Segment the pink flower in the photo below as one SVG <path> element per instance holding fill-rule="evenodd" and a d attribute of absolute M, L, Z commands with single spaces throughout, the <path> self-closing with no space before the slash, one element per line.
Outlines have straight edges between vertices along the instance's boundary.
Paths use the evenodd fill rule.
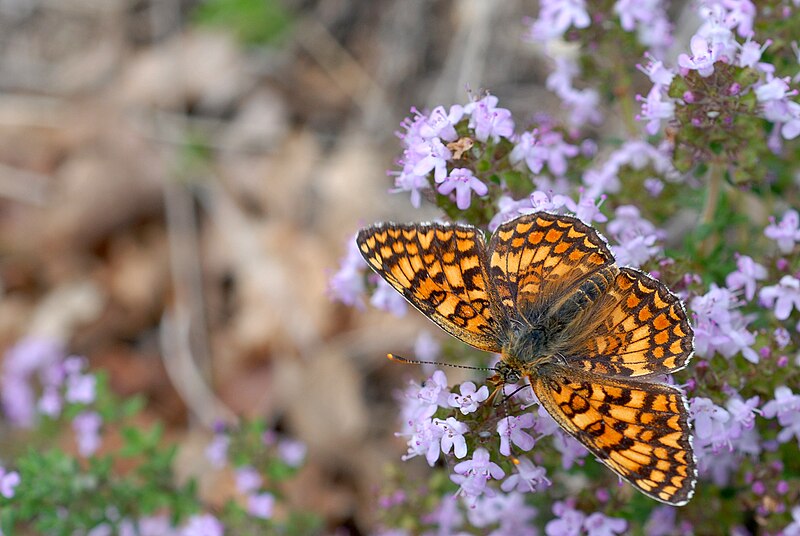
<path fill-rule="evenodd" d="M 524 431 L 524 429 L 533 427 L 535 423 L 535 416 L 531 413 L 526 413 L 519 416 L 509 416 L 500 420 L 497 426 L 497 432 L 500 437 L 500 453 L 509 457 L 511 453 L 510 444 L 512 442 L 522 450 L 527 451 L 533 448 L 535 441 L 531 435 Z"/>
<path fill-rule="evenodd" d="M 476 385 L 472 382 L 468 381 L 461 384 L 460 389 L 460 394 L 451 393 L 448 399 L 448 403 L 451 407 L 458 408 L 462 414 L 466 415 L 477 410 L 480 404 L 488 398 L 489 394 L 488 387 L 484 385 L 479 389 L 476 390 Z"/>
<path fill-rule="evenodd" d="M 100 430 L 102 423 L 102 418 L 96 411 L 83 411 L 73 419 L 72 426 L 75 433 L 78 446 L 78 450 L 81 456 L 86 457 L 91 456 L 99 447 L 101 442 L 100 435 Z"/>
<path fill-rule="evenodd" d="M 467 446 L 464 436 L 469 430 L 467 425 L 458 421 L 454 417 L 450 417 L 445 420 L 438 419 L 434 419 L 434 423 L 442 429 L 441 444 L 441 449 L 444 454 L 448 454 L 452 448 L 455 457 L 460 459 L 467 455 Z"/>
<path fill-rule="evenodd" d="M 262 493 L 255 495 L 248 496 L 247 507 L 248 513 L 252 516 L 263 519 L 270 519 L 273 514 L 275 499 L 273 495 L 269 493 Z"/>
<path fill-rule="evenodd" d="M 757 281 L 765 279 L 767 275 L 767 271 L 765 267 L 757 263 L 750 256 L 739 256 L 737 259 L 737 270 L 729 274 L 726 278 L 726 285 L 729 289 L 734 290 L 744 289 L 744 295 L 747 300 L 751 301 L 755 295 Z"/>
<path fill-rule="evenodd" d="M 790 315 L 793 309 L 800 309 L 800 280 L 790 275 L 786 275 L 781 278 L 778 285 L 769 286 L 762 289 L 759 295 L 762 302 L 769 307 L 774 307 L 775 317 L 779 320 L 786 320 Z"/>
<path fill-rule="evenodd" d="M 476 177 L 473 175 L 472 171 L 466 168 L 454 168 L 448 177 L 436 182 L 441 182 L 438 188 L 439 194 L 447 195 L 455 190 L 456 194 L 456 205 L 461 210 L 466 210 L 471 205 L 471 195 L 473 191 L 480 196 L 485 196 L 488 192 L 488 187 Z"/>
<path fill-rule="evenodd" d="M 516 472 L 505 479 L 501 485 L 501 489 L 506 492 L 514 490 L 521 492 L 525 492 L 532 493 L 549 487 L 551 484 L 550 480 L 546 477 L 546 470 L 542 467 L 535 466 L 528 458 L 520 458 L 518 464 L 516 464 Z"/>
<path fill-rule="evenodd" d="M 637 95 L 637 100 L 642 101 L 641 112 L 637 117 L 638 120 L 648 120 L 646 130 L 648 134 L 653 135 L 659 131 L 662 121 L 673 119 L 675 110 L 675 103 L 659 85 L 654 85 L 651 89 L 646 99 Z"/>
<path fill-rule="evenodd" d="M 557 518 L 548 522 L 545 527 L 545 534 L 548 536 L 580 536 L 583 528 L 584 521 L 586 517 L 583 513 L 575 509 L 573 503 L 569 501 L 562 502 L 558 501 L 553 504 L 552 510 Z"/>
<path fill-rule="evenodd" d="M 487 95 L 472 104 L 472 115 L 468 126 L 475 129 L 475 138 L 480 141 L 485 142 L 490 138 L 496 143 L 499 141 L 500 137 L 510 138 L 514 131 L 514 123 L 510 111 L 504 108 L 497 107 L 498 97 L 491 95 Z"/>
<path fill-rule="evenodd" d="M 2 467 L 0 465 L 0 494 L 7 499 L 13 498 L 15 493 L 15 489 L 21 481 L 19 473 L 15 471 L 7 471 Z"/>
<path fill-rule="evenodd" d="M 486 486 L 489 480 L 494 479 L 500 479 L 505 476 L 505 472 L 495 463 L 490 460 L 489 452 L 483 448 L 478 448 L 475 451 L 471 460 L 461 462 L 455 465 L 454 470 L 455 474 L 450 477 L 453 482 L 460 485 L 458 494 L 463 495 L 468 501 L 472 501 L 486 491 Z"/>
<path fill-rule="evenodd" d="M 348 246 L 347 255 L 341 260 L 339 270 L 329 279 L 329 292 L 332 298 L 350 306 L 354 306 L 360 309 L 364 308 L 363 296 L 365 295 L 364 272 L 366 265 L 359 251 L 354 234 L 347 242 Z"/>
<path fill-rule="evenodd" d="M 237 469 L 235 473 L 236 479 L 236 486 L 239 491 L 244 494 L 249 494 L 257 490 L 261 487 L 263 480 L 259 472 L 253 466 L 244 466 Z"/>
<path fill-rule="evenodd" d="M 376 287 L 370 299 L 370 304 L 379 309 L 389 312 L 397 317 L 403 317 L 407 311 L 407 303 L 403 295 L 398 292 L 382 278 L 376 277 L 377 283 Z"/>
<path fill-rule="evenodd" d="M 764 233 L 767 237 L 777 242 L 778 248 L 782 253 L 787 254 L 793 251 L 796 242 L 800 241 L 800 216 L 796 210 L 788 210 L 782 217 L 780 222 L 776 224 L 774 218 L 771 218 L 771 224 L 766 227 Z"/>
<path fill-rule="evenodd" d="M 533 40 L 540 41 L 545 41 L 562 36 L 572 25 L 576 28 L 587 28 L 591 22 L 584 0 L 541 0 L 539 4 L 540 8 L 539 16 L 531 25 L 528 37 Z"/>
<path fill-rule="evenodd" d="M 217 518 L 210 514 L 203 514 L 201 515 L 195 515 L 191 517 L 181 531 L 181 536 L 223 536 L 224 532 L 224 528 L 222 524 Z"/>
<path fill-rule="evenodd" d="M 695 35 L 691 38 L 690 47 L 692 55 L 680 54 L 678 58 L 678 63 L 680 67 L 690 70 L 697 70 L 700 77 L 707 77 L 714 73 L 714 64 L 717 59 L 717 53 L 705 38 L 699 35 Z"/>
<path fill-rule="evenodd" d="M 627 523 L 624 519 L 608 517 L 599 512 L 595 512 L 587 517 L 584 522 L 584 528 L 587 532 L 587 536 L 612 536 L 624 533 L 627 528 Z"/>

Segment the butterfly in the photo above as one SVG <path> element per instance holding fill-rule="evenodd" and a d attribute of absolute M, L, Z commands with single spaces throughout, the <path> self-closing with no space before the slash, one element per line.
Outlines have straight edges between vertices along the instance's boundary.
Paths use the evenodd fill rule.
<path fill-rule="evenodd" d="M 453 223 L 376 224 L 360 230 L 355 241 L 367 264 L 426 316 L 451 335 L 476 348 L 501 355 L 497 370 L 505 383 L 514 383 L 526 377 L 541 405 L 565 431 L 587 448 L 594 456 L 645 495 L 670 505 L 684 505 L 692 498 L 696 480 L 696 466 L 686 398 L 679 388 L 656 381 L 655 377 L 685 368 L 693 353 L 693 333 L 683 304 L 663 283 L 636 269 L 618 266 L 603 237 L 595 230 L 575 217 L 539 212 L 518 217 L 499 226 L 486 245 L 482 231 L 473 226 Z"/>

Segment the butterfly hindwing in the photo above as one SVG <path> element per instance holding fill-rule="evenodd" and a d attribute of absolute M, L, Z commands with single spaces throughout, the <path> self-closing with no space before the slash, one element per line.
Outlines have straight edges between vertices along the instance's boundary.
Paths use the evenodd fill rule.
<path fill-rule="evenodd" d="M 561 427 L 581 443 L 601 461 L 645 494 L 657 500 L 674 505 L 683 505 L 691 498 L 695 486 L 696 465 L 691 446 L 691 436 L 685 397 L 680 389 L 665 384 L 600 376 L 561 365 L 552 364 L 540 369 L 540 374 L 529 377 L 534 391 L 541 404 Z"/>
<path fill-rule="evenodd" d="M 482 233 L 472 226 L 436 223 L 411 224 L 381 224 L 362 229 L 357 236 L 357 244 L 362 255 L 369 265 L 413 305 L 451 335 L 479 349 L 492 352 L 500 352 L 500 326 L 492 311 L 492 304 L 488 286 L 485 260 L 485 246 Z"/>
<path fill-rule="evenodd" d="M 664 284 L 641 272 L 630 268 L 622 268 L 601 300 L 597 300 L 587 311 L 586 315 L 592 320 L 585 322 L 581 340 L 577 339 L 571 343 L 572 355 L 566 355 L 567 360 L 585 370 L 607 375 L 630 377 L 669 373 L 684 368 L 691 357 L 693 349 L 693 332 L 680 299 L 669 291 Z"/>

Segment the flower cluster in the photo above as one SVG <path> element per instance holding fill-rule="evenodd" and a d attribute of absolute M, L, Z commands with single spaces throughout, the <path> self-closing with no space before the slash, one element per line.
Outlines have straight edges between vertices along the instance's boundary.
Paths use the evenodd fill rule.
<path fill-rule="evenodd" d="M 434 476 L 423 486 L 438 497 L 435 507 L 408 499 L 417 483 L 399 482 L 384 495 L 387 526 L 398 509 L 414 509 L 420 522 L 412 531 L 428 534 L 474 530 L 496 534 L 619 534 L 640 529 L 650 536 L 691 533 L 715 513 L 742 512 L 738 518 L 717 518 L 724 532 L 743 534 L 753 518 L 766 533 L 800 533 L 800 480 L 794 474 L 800 437 L 800 224 L 796 158 L 800 128 L 800 104 L 796 103 L 797 44 L 785 30 L 800 24 L 800 10 L 784 2 L 705 0 L 696 4 L 700 27 L 675 57 L 666 57 L 673 35 L 664 2 L 618 0 L 597 6 L 581 0 L 546 0 L 529 26 L 529 39 L 543 43 L 554 64 L 546 86 L 561 99 L 564 118 L 539 113 L 524 131 L 493 95 L 415 115 L 403 122 L 403 155 L 393 191 L 410 193 L 415 208 L 426 198 L 450 217 L 491 231 L 518 215 L 542 211 L 573 214 L 605 235 L 618 264 L 636 267 L 663 281 L 683 299 L 694 333 L 695 359 L 686 370 L 660 380 L 677 383 L 686 391 L 699 477 L 695 499 L 682 509 L 660 506 L 625 491 L 608 472 L 598 473 L 585 448 L 563 431 L 541 407 L 529 387 L 506 386 L 492 394 L 488 388 L 468 381 L 451 389 L 443 371 L 434 371 L 426 382 L 409 384 L 400 397 L 405 460 L 424 459 Z M 359 289 L 341 301 L 366 304 L 368 294 L 384 292 L 355 255 L 348 256 L 337 275 L 358 277 L 341 288 Z M 624 133 L 614 131 L 602 99 L 618 104 L 624 115 L 636 92 L 630 79 L 650 80 L 638 117 L 622 117 Z M 433 360 L 439 350 L 427 334 L 418 341 L 419 359 Z M 575 43 L 566 57 L 552 42 L 559 39 Z"/>

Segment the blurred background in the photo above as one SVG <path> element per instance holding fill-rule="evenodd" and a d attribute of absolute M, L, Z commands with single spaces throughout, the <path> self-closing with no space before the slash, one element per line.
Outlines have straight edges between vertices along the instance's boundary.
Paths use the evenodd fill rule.
<path fill-rule="evenodd" d="M 405 450 L 403 438 L 395 438 L 397 411 L 392 396 L 419 370 L 386 361 L 386 351 L 412 355 L 414 342 L 423 330 L 444 339 L 419 313 L 411 312 L 401 321 L 372 307 L 362 311 L 331 301 L 327 285 L 356 229 L 386 219 L 413 221 L 438 216 L 431 208 L 413 209 L 406 195 L 391 196 L 392 178 L 386 175 L 400 152 L 395 133 L 413 105 L 421 109 L 467 102 L 468 92 L 490 91 L 519 118 L 546 111 L 556 114 L 559 100 L 542 86 L 551 66 L 524 37 L 523 17 L 536 14 L 536 1 L 461 0 L 0 0 L 0 350 L 29 335 L 63 340 L 72 353 L 87 356 L 91 368 L 107 370 L 113 390 L 123 396 L 142 393 L 148 402 L 142 420 L 167 422 L 167 439 L 180 445 L 179 474 L 199 476 L 203 495 L 212 504 L 225 498 L 232 478 L 209 470 L 203 452 L 215 422 L 235 422 L 238 416 L 259 417 L 308 444 L 308 462 L 290 492 L 290 500 L 325 517 L 327 527 L 369 532 L 387 462 L 396 462 Z M 0 457 L 18 437 L 0 423 Z M 405 464 L 405 471 L 426 470 L 425 462 Z"/>

